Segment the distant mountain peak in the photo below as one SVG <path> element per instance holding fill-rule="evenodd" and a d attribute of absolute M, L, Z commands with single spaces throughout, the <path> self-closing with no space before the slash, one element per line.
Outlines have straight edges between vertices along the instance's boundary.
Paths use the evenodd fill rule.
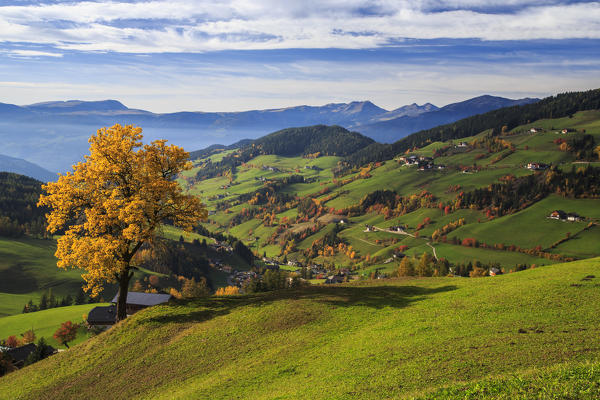
<path fill-rule="evenodd" d="M 91 101 L 74 100 L 60 101 L 53 101 L 37 103 L 25 106 L 27 108 L 39 111 L 63 111 L 67 112 L 84 111 L 121 111 L 128 110 L 128 108 L 120 102 L 116 100 L 112 100 Z"/>

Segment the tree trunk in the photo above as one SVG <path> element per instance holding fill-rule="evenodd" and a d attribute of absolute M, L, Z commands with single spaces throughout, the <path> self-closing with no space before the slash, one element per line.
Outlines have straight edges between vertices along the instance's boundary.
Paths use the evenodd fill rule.
<path fill-rule="evenodd" d="M 119 279 L 119 295 L 117 301 L 117 322 L 126 319 L 127 315 L 126 308 L 126 304 L 129 282 L 133 274 L 126 270 L 120 274 Z"/>

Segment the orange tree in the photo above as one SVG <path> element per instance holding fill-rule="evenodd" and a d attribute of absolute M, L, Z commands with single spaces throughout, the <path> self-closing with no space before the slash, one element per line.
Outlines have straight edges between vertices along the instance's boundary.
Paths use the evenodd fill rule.
<path fill-rule="evenodd" d="M 68 342 L 75 340 L 79 326 L 78 324 L 74 324 L 70 321 L 65 321 L 67 322 L 62 323 L 60 327 L 56 330 L 53 336 L 58 342 L 64 345 L 69 349 Z"/>
<path fill-rule="evenodd" d="M 58 239 L 56 255 L 59 268 L 74 267 L 84 269 L 85 289 L 95 296 L 99 294 L 105 282 L 119 282 L 119 295 L 117 305 L 117 320 L 126 319 L 126 301 L 129 283 L 133 273 L 132 258 L 144 243 L 151 241 L 162 222 L 167 221 L 189 230 L 208 214 L 205 207 L 198 198 L 184 194 L 175 179 L 180 172 L 191 168 L 188 158 L 189 154 L 180 147 L 166 144 L 166 140 L 157 140 L 148 145 L 142 145 L 142 128 L 116 125 L 110 128 L 103 128 L 90 138 L 90 154 L 85 157 L 85 161 L 77 163 L 70 172 L 60 176 L 57 182 L 51 182 L 43 186 L 46 193 L 41 195 L 38 206 L 49 206 L 50 211 L 47 215 L 48 231 L 54 233 L 64 229 L 64 234 Z"/>

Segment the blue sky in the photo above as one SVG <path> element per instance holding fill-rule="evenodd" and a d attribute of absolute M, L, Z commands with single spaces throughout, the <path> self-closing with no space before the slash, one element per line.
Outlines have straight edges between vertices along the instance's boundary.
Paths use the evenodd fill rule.
<path fill-rule="evenodd" d="M 27 104 L 41 101 L 74 99 L 93 100 L 114 98 L 131 107 L 163 112 L 184 110 L 231 111 L 369 99 L 388 110 L 413 102 L 431 102 L 439 106 L 485 93 L 509 97 L 544 96 L 560 92 L 600 87 L 600 2 L 544 0 L 417 0 L 397 1 L 315 0 L 287 2 L 276 0 L 234 0 L 213 2 L 196 0 L 112 1 L 62 1 L 4 0 L 0 9 L 0 102 Z"/>

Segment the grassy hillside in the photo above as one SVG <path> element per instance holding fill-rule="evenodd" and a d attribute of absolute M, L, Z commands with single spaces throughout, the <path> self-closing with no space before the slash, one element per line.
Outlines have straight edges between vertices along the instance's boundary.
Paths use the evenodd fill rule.
<path fill-rule="evenodd" d="M 535 398 L 554 399 L 586 399 L 590 400 L 600 398 L 600 362 L 587 363 L 568 363 L 550 367 L 533 369 L 526 372 L 503 377 L 488 378 L 468 384 L 460 384 L 438 390 L 419 399 L 437 399 L 485 400 L 489 399 L 500 400 L 527 399 Z"/>
<path fill-rule="evenodd" d="M 422 149 L 410 149 L 409 154 L 434 157 L 435 165 L 444 165 L 446 169 L 418 170 L 416 165 L 408 166 L 398 160 L 403 154 L 394 154 L 396 158 L 345 171 L 346 175 L 338 175 L 344 160 L 338 157 L 303 158 L 271 154 L 254 157 L 235 168 L 230 175 L 198 180 L 193 178 L 209 165 L 206 159 L 198 159 L 196 168 L 180 180 L 191 193 L 199 194 L 213 212 L 205 226 L 209 231 L 233 234 L 258 254 L 272 257 L 283 256 L 282 238 L 285 231 L 298 232 L 309 229 L 306 235 L 295 239 L 295 249 L 287 255 L 288 259 L 304 259 L 311 245 L 331 231 L 330 214 L 359 204 L 365 196 L 378 190 L 387 189 L 407 198 L 426 191 L 436 198 L 433 203 L 402 215 L 393 215 L 387 219 L 375 210 L 351 216 L 338 236 L 357 253 L 353 260 L 343 254 L 313 258 L 315 262 L 332 262 L 339 266 L 352 266 L 364 275 L 377 268 L 391 273 L 398 264 L 379 264 L 391 256 L 399 246 L 409 246 L 404 252 L 409 255 L 432 254 L 431 235 L 448 224 L 464 219 L 465 225 L 448 233 L 447 238 L 473 238 L 490 245 L 501 243 L 529 249 L 539 246 L 546 252 L 579 259 L 600 255 L 596 242 L 600 234 L 600 226 L 585 229 L 590 222 L 598 223 L 599 198 L 577 198 L 552 195 L 516 213 L 491 219 L 482 210 L 461 208 L 448 213 L 436 207 L 437 203 L 454 204 L 460 193 L 488 187 L 511 175 L 517 178 L 534 174 L 523 166 L 530 162 L 551 163 L 566 171 L 587 165 L 578 161 L 573 153 L 560 148 L 557 139 L 569 140 L 584 131 L 600 142 L 600 110 L 589 110 L 576 113 L 569 117 L 540 120 L 517 126 L 496 137 L 489 137 L 491 130 L 487 129 L 468 137 L 429 143 Z M 544 265 L 555 262 L 542 257 L 513 252 L 458 246 L 447 243 L 434 244 L 440 257 L 446 258 L 452 263 L 467 263 L 476 260 L 486 263 L 497 262 L 507 270 L 519 263 Z M 294 202 L 307 198 L 313 198 L 326 215 L 299 221 L 303 216 Z M 383 232 L 363 232 L 366 224 L 383 228 L 405 224 L 410 235 L 419 233 L 420 239 Z M 578 213 L 586 218 L 585 222 L 567 223 L 545 218 L 555 209 Z M 249 201 L 274 183 L 279 185 L 269 198 L 258 201 Z M 291 176 L 300 177 L 305 181 L 286 184 L 280 183 Z M 365 262 L 366 255 L 379 258 L 374 262 Z M 226 150 L 228 158 L 235 156 L 235 150 Z M 241 213 L 253 213 L 251 217 L 240 218 Z M 426 218 L 430 219 L 425 227 L 418 228 Z M 570 233 L 570 240 L 556 244 Z M 461 142 L 468 143 L 466 147 L 456 147 Z M 569 134 L 560 134 L 563 129 L 569 130 Z M 503 143 L 500 148 L 491 148 L 499 143 Z M 277 196 L 289 196 L 278 201 Z"/>
<path fill-rule="evenodd" d="M 55 242 L 51 240 L 0 238 L 0 317 L 21 312 L 25 304 L 31 299 L 36 303 L 44 290 L 51 289 L 56 296 L 63 297 L 69 294 L 75 297 L 82 284 L 81 271 L 75 270 L 65 270 L 57 268 L 54 254 L 56 247 Z"/>
<path fill-rule="evenodd" d="M 2 399 L 165 398 L 258 399 L 399 398 L 422 396 L 433 398 L 480 398 L 477 393 L 486 393 L 487 398 L 525 398 L 524 393 L 537 398 L 558 387 L 568 394 L 584 393 L 583 381 L 588 385 L 588 398 L 598 391 L 597 363 L 600 359 L 600 329 L 597 323 L 597 305 L 600 300 L 600 258 L 554 265 L 502 276 L 474 279 L 452 278 L 423 278 L 370 281 L 345 285 L 314 287 L 303 290 L 182 302 L 151 308 L 137 314 L 109 331 L 58 355 L 0 379 Z M 540 369 L 542 374 L 531 373 L 532 368 Z"/>
<path fill-rule="evenodd" d="M 84 315 L 88 314 L 89 310 L 99 305 L 107 305 L 105 304 L 86 304 L 84 305 L 79 305 L 55 308 L 31 313 L 14 315 L 0 318 L 0 338 L 5 339 L 12 334 L 18 337 L 27 330 L 33 330 L 38 339 L 42 337 L 46 338 L 49 344 L 55 347 L 63 347 L 52 336 L 62 323 L 69 320 L 75 323 L 81 323 Z M 82 329 L 73 344 L 81 342 L 87 338 L 87 334 Z"/>

